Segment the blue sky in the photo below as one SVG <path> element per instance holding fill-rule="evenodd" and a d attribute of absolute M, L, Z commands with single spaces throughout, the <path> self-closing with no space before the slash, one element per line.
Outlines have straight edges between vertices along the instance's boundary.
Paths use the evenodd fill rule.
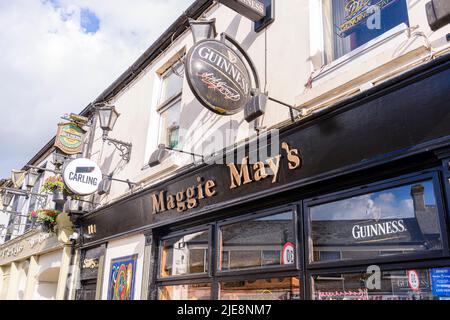
<path fill-rule="evenodd" d="M 0 142 L 2 146 L 2 153 L 0 159 L 0 178 L 9 178 L 11 169 L 20 169 L 55 135 L 57 126 L 61 116 L 67 113 L 78 113 L 90 103 L 140 56 L 165 29 L 173 23 L 194 0 L 4 0 L 0 0 L 0 28 L 5 31 L 0 33 L 0 47 L 2 51 L 0 58 L 0 73 L 2 77 L 0 81 L 0 113 Z"/>
<path fill-rule="evenodd" d="M 100 21 L 98 17 L 96 16 L 95 12 L 93 12 L 86 8 L 82 8 L 80 12 L 80 26 L 84 32 L 89 33 L 96 33 L 100 28 Z"/>

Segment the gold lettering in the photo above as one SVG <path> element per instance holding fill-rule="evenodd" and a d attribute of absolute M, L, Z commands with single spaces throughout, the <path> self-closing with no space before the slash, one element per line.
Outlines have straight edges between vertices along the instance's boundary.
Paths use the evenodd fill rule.
<path fill-rule="evenodd" d="M 233 189 L 239 187 L 242 183 L 242 179 L 244 179 L 243 183 L 244 185 L 252 182 L 251 178 L 250 177 L 248 165 L 248 157 L 245 157 L 242 162 L 240 171 L 239 173 L 235 165 L 236 164 L 228 164 L 228 166 L 230 170 L 231 184 L 230 189 Z"/>
<path fill-rule="evenodd" d="M 216 191 L 214 190 L 210 190 L 216 186 L 215 182 L 212 180 L 208 180 L 205 185 L 205 193 L 207 197 L 211 197 L 215 195 L 216 193 Z"/>
<path fill-rule="evenodd" d="M 292 170 L 299 168 L 301 165 L 301 158 L 300 158 L 298 149 L 290 149 L 289 145 L 285 142 L 282 143 L 282 148 L 286 151 L 288 160 L 289 162 L 289 169 Z"/>
<path fill-rule="evenodd" d="M 195 197 L 195 187 L 191 187 L 187 189 L 186 194 L 188 202 L 188 209 L 192 209 L 196 207 L 198 203 L 196 198 Z"/>
<path fill-rule="evenodd" d="M 168 210 L 172 210 L 176 208 L 176 204 L 174 196 L 170 195 L 167 198 L 167 206 Z"/>
<path fill-rule="evenodd" d="M 278 178 L 278 175 L 280 164 L 281 155 L 279 155 L 274 158 L 269 159 L 268 162 L 274 176 L 272 180 L 272 184 L 273 183 L 277 182 Z M 275 159 L 276 161 L 276 162 L 274 161 Z"/>
<path fill-rule="evenodd" d="M 254 164 L 253 169 L 255 170 L 254 177 L 255 181 L 260 181 L 268 177 L 268 175 L 265 169 L 265 163 L 263 162 L 256 162 L 258 163 Z"/>
<path fill-rule="evenodd" d="M 177 207 L 177 211 L 180 212 L 182 212 L 186 210 L 186 203 L 184 201 L 184 192 L 182 191 L 176 194 Z"/>
<path fill-rule="evenodd" d="M 153 214 L 157 214 L 157 213 L 166 211 L 165 202 L 165 191 L 161 191 L 159 195 L 159 198 L 157 194 L 153 194 L 152 197 L 153 210 Z"/>
<path fill-rule="evenodd" d="M 200 200 L 204 199 L 202 184 L 203 182 L 203 178 L 199 177 L 197 177 L 198 187 L 198 199 Z"/>

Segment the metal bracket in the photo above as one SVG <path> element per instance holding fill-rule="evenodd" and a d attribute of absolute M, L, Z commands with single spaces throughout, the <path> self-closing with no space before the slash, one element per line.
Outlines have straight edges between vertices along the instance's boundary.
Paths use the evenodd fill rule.
<path fill-rule="evenodd" d="M 122 159 L 127 162 L 129 162 L 131 157 L 132 143 L 128 143 L 115 139 L 110 138 L 104 135 L 103 137 L 103 141 L 108 142 L 108 145 L 114 145 L 114 146 L 121 154 Z"/>
<path fill-rule="evenodd" d="M 125 180 L 117 179 L 112 177 L 112 175 L 105 175 L 109 180 L 118 182 L 127 183 L 129 187 L 130 190 L 134 188 L 132 187 L 138 186 L 138 184 L 130 181 L 129 179 Z"/>

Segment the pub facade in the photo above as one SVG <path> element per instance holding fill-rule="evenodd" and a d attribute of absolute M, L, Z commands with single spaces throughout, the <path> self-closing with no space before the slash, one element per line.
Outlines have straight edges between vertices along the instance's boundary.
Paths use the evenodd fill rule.
<path fill-rule="evenodd" d="M 424 0 L 413 5 L 411 1 L 361 1 L 358 8 L 349 5 L 350 1 L 265 1 L 266 16 L 259 18 L 226 2 L 202 1 L 195 2 L 144 54 L 136 63 L 81 113 L 94 121 L 88 142 L 89 156 L 109 178 L 89 201 L 98 204 L 94 209 L 79 215 L 75 224 L 79 232 L 77 262 L 80 270 L 70 295 L 71 299 L 150 300 L 246 299 L 289 300 L 307 299 L 322 300 L 344 299 L 377 300 L 445 299 L 449 298 L 450 270 L 449 230 L 450 180 L 450 58 L 446 36 L 450 31 L 449 25 L 432 32 L 427 21 Z M 108 138 L 126 141 L 127 153 L 106 142 L 104 129 L 96 119 L 96 105 L 113 105 L 120 115 Z M 208 39 L 198 41 L 192 33 L 194 21 L 215 23 Z M 237 101 L 246 93 L 257 111 L 239 108 Z M 219 38 L 229 47 L 224 52 L 216 42 L 206 48 L 207 42 Z M 213 78 L 209 70 L 221 72 L 222 79 Z M 212 69 L 199 65 L 203 58 Z M 369 29 L 369 23 L 379 24 L 379 28 Z M 363 17 L 372 9 L 375 16 Z M 199 89 L 203 84 L 209 91 Z"/>

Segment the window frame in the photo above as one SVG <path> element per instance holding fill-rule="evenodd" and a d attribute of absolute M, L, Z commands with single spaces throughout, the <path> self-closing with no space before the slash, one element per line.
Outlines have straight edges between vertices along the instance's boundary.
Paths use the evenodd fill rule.
<path fill-rule="evenodd" d="M 446 259 L 444 260 L 424 260 L 413 262 L 404 263 L 400 262 L 396 262 L 388 263 L 377 265 L 380 269 L 381 272 L 407 270 L 422 269 L 441 268 L 450 267 L 450 259 Z M 366 272 L 369 265 L 355 265 L 355 266 L 344 268 L 333 268 L 313 270 L 308 270 L 306 273 L 305 283 L 306 285 L 305 292 L 306 296 L 309 300 L 313 300 L 313 294 L 314 290 L 313 285 L 313 277 L 316 276 L 334 274 L 349 274 L 362 272 Z"/>
<path fill-rule="evenodd" d="M 214 270 L 217 277 L 221 277 L 240 276 L 248 274 L 261 274 L 275 272 L 300 271 L 302 263 L 301 255 L 299 251 L 303 246 L 301 234 L 299 227 L 299 221 L 301 221 L 296 203 L 285 206 L 277 207 L 248 214 L 219 221 L 216 223 L 215 242 L 217 244 L 214 250 L 216 256 Z M 242 222 L 273 216 L 279 214 L 288 213 L 286 212 L 291 212 L 293 216 L 292 220 L 295 243 L 295 263 L 291 265 L 279 266 L 254 267 L 232 270 L 219 270 L 218 265 L 220 254 L 220 227 L 227 226 Z"/>
<path fill-rule="evenodd" d="M 406 8 L 407 6 L 406 14 L 408 18 L 408 23 L 402 22 L 390 29 L 389 29 L 358 47 L 348 52 L 337 58 L 334 55 L 335 44 L 334 39 L 327 39 L 326 34 L 330 31 L 325 29 L 325 22 L 328 18 L 332 27 L 331 34 L 332 38 L 336 31 L 336 26 L 333 16 L 333 6 L 332 1 L 330 4 L 330 17 L 325 17 L 324 1 L 331 1 L 333 0 L 320 0 L 318 7 L 320 8 L 321 23 L 322 51 L 322 64 L 324 67 L 339 65 L 354 58 L 354 56 L 359 56 L 374 47 L 376 47 L 392 37 L 393 35 L 406 28 L 409 28 L 408 24 L 411 25 L 410 13 L 408 9 L 408 4 L 406 1 Z M 327 45 L 327 41 L 331 42 L 329 45 L 332 51 L 332 59 L 328 61 Z"/>
<path fill-rule="evenodd" d="M 167 111 L 178 103 L 180 103 L 180 112 L 179 117 L 181 120 L 182 104 L 182 96 L 184 84 L 184 77 L 182 77 L 182 83 L 180 91 L 162 100 L 164 87 L 164 82 L 170 72 L 172 74 L 177 77 L 179 76 L 173 71 L 173 67 L 177 64 L 181 63 L 180 59 L 172 62 L 168 68 L 164 72 L 159 75 L 160 82 L 160 86 L 158 96 L 158 102 L 156 110 L 159 116 L 158 131 L 158 144 L 165 143 L 163 144 L 168 145 L 167 136 L 162 136 L 163 134 L 166 135 L 166 133 L 163 133 L 161 124 L 162 118 L 162 114 Z M 180 144 L 180 134 L 178 137 L 178 144 Z M 178 126 L 178 131 L 180 128 Z"/>
<path fill-rule="evenodd" d="M 176 283 L 180 281 L 186 281 L 193 280 L 198 281 L 202 279 L 209 279 L 211 274 L 212 244 L 211 238 L 212 238 L 213 229 L 211 225 L 207 226 L 201 226 L 180 231 L 168 234 L 167 236 L 159 237 L 158 240 L 158 256 L 157 275 L 156 280 L 158 283 L 158 287 L 161 286 L 161 283 L 167 283 L 162 286 L 168 286 L 168 282 L 172 283 Z M 162 243 L 163 241 L 200 232 L 207 231 L 208 233 L 208 245 L 207 262 L 205 266 L 207 267 L 207 271 L 202 273 L 188 274 L 180 275 L 176 276 L 162 277 L 161 275 L 162 259 L 163 248 Z M 207 280 L 204 282 L 208 282 Z"/>
<path fill-rule="evenodd" d="M 373 264 L 382 264 L 405 261 L 419 261 L 427 259 L 440 258 L 448 256 L 448 236 L 445 209 L 443 201 L 444 197 L 443 188 L 440 183 L 439 172 L 436 168 L 428 171 L 418 172 L 372 183 L 365 184 L 352 188 L 341 191 L 326 194 L 322 196 L 307 199 L 303 201 L 303 220 L 305 239 L 305 255 L 306 269 L 311 270 L 328 269 L 345 267 L 366 266 Z M 313 248 L 310 244 L 311 227 L 312 225 L 309 217 L 310 211 L 310 207 L 342 200 L 366 194 L 403 186 L 409 184 L 426 180 L 431 181 L 433 186 L 437 210 L 437 216 L 439 223 L 442 247 L 443 249 L 426 251 L 421 251 L 409 254 L 409 253 L 384 256 L 368 259 L 362 259 L 327 261 L 323 261 L 315 262 L 310 260 L 311 252 Z"/>

